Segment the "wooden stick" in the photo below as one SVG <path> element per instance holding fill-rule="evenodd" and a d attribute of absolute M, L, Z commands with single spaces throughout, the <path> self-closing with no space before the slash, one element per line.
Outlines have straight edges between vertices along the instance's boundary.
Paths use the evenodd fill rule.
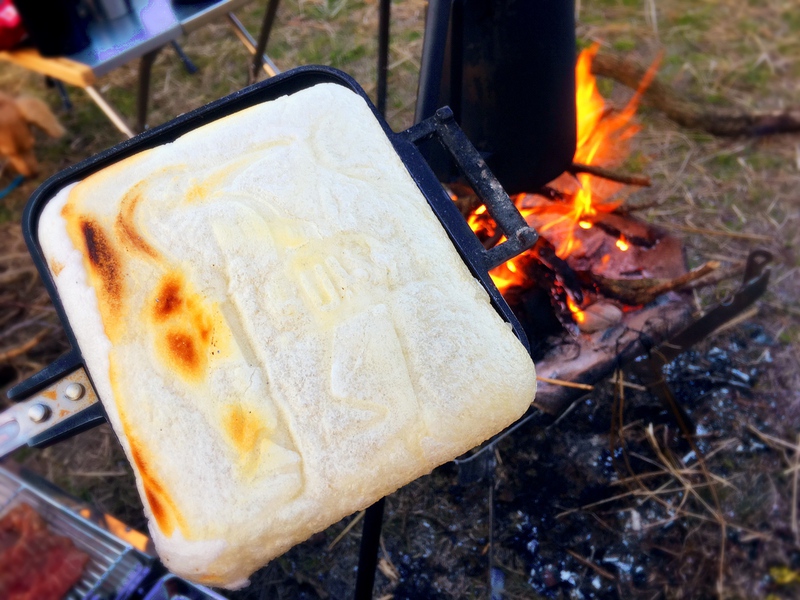
<path fill-rule="evenodd" d="M 576 552 L 570 549 L 567 549 L 567 552 L 572 556 L 579 562 L 585 566 L 591 568 L 601 576 L 611 581 L 616 581 L 616 577 L 608 571 L 604 569 L 592 561 L 582 556 Z"/>
<path fill-rule="evenodd" d="M 356 517 L 351 520 L 345 528 L 331 543 L 326 550 L 331 551 L 349 532 L 364 516 L 366 511 L 362 509 Z"/>
<path fill-rule="evenodd" d="M 664 293 L 680 289 L 718 269 L 721 264 L 717 261 L 710 261 L 696 269 L 675 278 L 667 280 L 661 279 L 613 279 L 594 275 L 593 280 L 604 294 L 611 298 L 615 298 L 630 305 L 644 305 L 648 304 Z"/>
<path fill-rule="evenodd" d="M 50 330 L 45 329 L 26 342 L 19 346 L 0 353 L 0 363 L 6 362 L 21 355 L 26 353 L 40 343 L 50 332 Z"/>
<path fill-rule="evenodd" d="M 564 380 L 550 378 L 541 376 L 537 376 L 537 380 L 542 382 L 560 386 L 590 391 L 594 390 L 594 386 L 587 384 L 566 381 Z"/>
<path fill-rule="evenodd" d="M 652 184 L 650 178 L 646 176 L 634 175 L 619 173 L 594 165 L 587 165 L 573 162 L 567 170 L 570 173 L 574 174 L 583 173 L 591 175 L 624 184 L 645 187 L 650 187 Z"/>
<path fill-rule="evenodd" d="M 738 261 L 727 267 L 719 269 L 707 275 L 692 282 L 685 289 L 699 289 L 717 284 L 727 279 L 737 277 L 741 277 L 745 267 L 745 261 Z"/>
<path fill-rule="evenodd" d="M 687 128 L 703 130 L 718 136 L 750 136 L 800 131 L 800 107 L 770 112 L 747 112 L 735 109 L 723 109 L 688 101 L 677 96 L 670 87 L 654 79 L 643 95 L 643 101 L 663 112 L 668 118 Z M 592 64 L 592 72 L 596 75 L 612 78 L 626 86 L 636 90 L 648 69 L 627 57 L 605 50 L 596 55 Z"/>

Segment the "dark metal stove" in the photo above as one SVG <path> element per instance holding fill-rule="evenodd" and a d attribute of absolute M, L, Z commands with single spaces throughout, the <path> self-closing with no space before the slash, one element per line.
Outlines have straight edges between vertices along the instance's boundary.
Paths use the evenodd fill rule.
<path fill-rule="evenodd" d="M 438 107 L 450 105 L 457 121 L 473 143 L 484 155 L 489 166 L 509 194 L 534 191 L 567 170 L 573 159 L 576 141 L 575 96 L 575 39 L 574 4 L 569 0 L 431 0 L 428 8 L 416 112 L 416 122 L 431 117 Z M 456 174 L 438 150 L 431 148 L 430 153 L 436 171 L 442 181 L 451 180 Z"/>

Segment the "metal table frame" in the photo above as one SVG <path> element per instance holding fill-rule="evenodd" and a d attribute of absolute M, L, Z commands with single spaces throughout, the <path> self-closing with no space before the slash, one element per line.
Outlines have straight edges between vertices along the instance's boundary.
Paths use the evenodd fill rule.
<path fill-rule="evenodd" d="M 261 67 L 270 77 L 280 71 L 264 53 L 280 0 L 268 0 L 257 43 L 232 11 L 246 4 L 252 0 L 204 0 L 173 5 L 170 0 L 131 0 L 132 12 L 112 21 L 90 23 L 87 32 L 91 41 L 90 47 L 71 55 L 53 58 L 43 57 L 35 50 L 31 48 L 0 52 L 0 59 L 48 76 L 60 82 L 82 88 L 116 127 L 128 138 L 136 135 L 115 108 L 106 100 L 94 86 L 96 79 L 133 60 L 139 59 L 139 78 L 137 100 L 137 132 L 143 131 L 146 125 L 152 65 L 161 49 L 168 44 L 175 44 L 179 38 L 223 17 L 227 17 L 236 34 L 254 58 L 249 70 L 249 81 L 254 81 Z"/>

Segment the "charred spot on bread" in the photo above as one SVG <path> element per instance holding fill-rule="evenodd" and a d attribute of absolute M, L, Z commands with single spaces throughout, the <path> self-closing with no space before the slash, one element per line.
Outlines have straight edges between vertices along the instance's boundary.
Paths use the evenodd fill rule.
<path fill-rule="evenodd" d="M 217 306 L 195 291 L 179 271 L 174 271 L 162 276 L 146 308 L 146 313 L 154 326 L 156 345 L 162 358 L 169 368 L 186 380 L 196 382 L 202 379 L 207 369 L 209 357 L 218 354 L 221 345 L 225 348 L 223 341 L 227 339 L 225 324 Z"/>
<path fill-rule="evenodd" d="M 165 535 L 171 536 L 176 526 L 180 528 L 182 533 L 186 535 L 186 526 L 173 501 L 153 474 L 138 442 L 134 437 L 129 436 L 130 449 L 133 461 L 139 471 L 146 498 L 154 518 Z"/>
<path fill-rule="evenodd" d="M 184 303 L 182 289 L 182 283 L 179 277 L 171 273 L 163 278 L 158 288 L 156 300 L 154 304 L 152 313 L 155 320 L 160 322 L 165 320 L 179 311 Z"/>
<path fill-rule="evenodd" d="M 85 255 L 88 260 L 91 274 L 99 281 L 99 287 L 101 291 L 100 298 L 112 311 L 116 311 L 121 307 L 124 291 L 123 277 L 120 258 L 109 237 L 98 222 L 90 218 L 82 217 L 79 220 L 79 227 L 84 241 Z"/>
<path fill-rule="evenodd" d="M 179 331 L 168 331 L 165 338 L 171 358 L 181 366 L 183 371 L 194 374 L 199 368 L 200 357 L 195 346 L 195 342 L 192 336 L 186 333 Z"/>
<path fill-rule="evenodd" d="M 129 192 L 125 196 L 121 202 L 120 209 L 115 222 L 115 231 L 125 246 L 131 250 L 140 252 L 150 257 L 155 259 L 159 256 L 155 249 L 149 244 L 145 240 L 139 232 L 136 225 L 135 218 L 135 210 L 142 198 L 140 191 L 139 192 L 140 185 L 137 185 Z"/>

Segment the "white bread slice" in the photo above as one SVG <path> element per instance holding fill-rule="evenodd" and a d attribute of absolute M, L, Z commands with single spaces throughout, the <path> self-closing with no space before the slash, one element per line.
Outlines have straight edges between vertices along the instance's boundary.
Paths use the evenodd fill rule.
<path fill-rule="evenodd" d="M 516 420 L 534 400 L 535 376 L 532 361 L 465 265 L 364 101 L 349 89 L 333 84 L 322 84 L 212 122 L 170 143 L 121 161 L 58 193 L 40 215 L 39 238 L 96 389 L 134 469 L 157 550 L 168 569 L 193 581 L 232 588 L 243 586 L 253 571 L 297 543 L 472 448 Z"/>

